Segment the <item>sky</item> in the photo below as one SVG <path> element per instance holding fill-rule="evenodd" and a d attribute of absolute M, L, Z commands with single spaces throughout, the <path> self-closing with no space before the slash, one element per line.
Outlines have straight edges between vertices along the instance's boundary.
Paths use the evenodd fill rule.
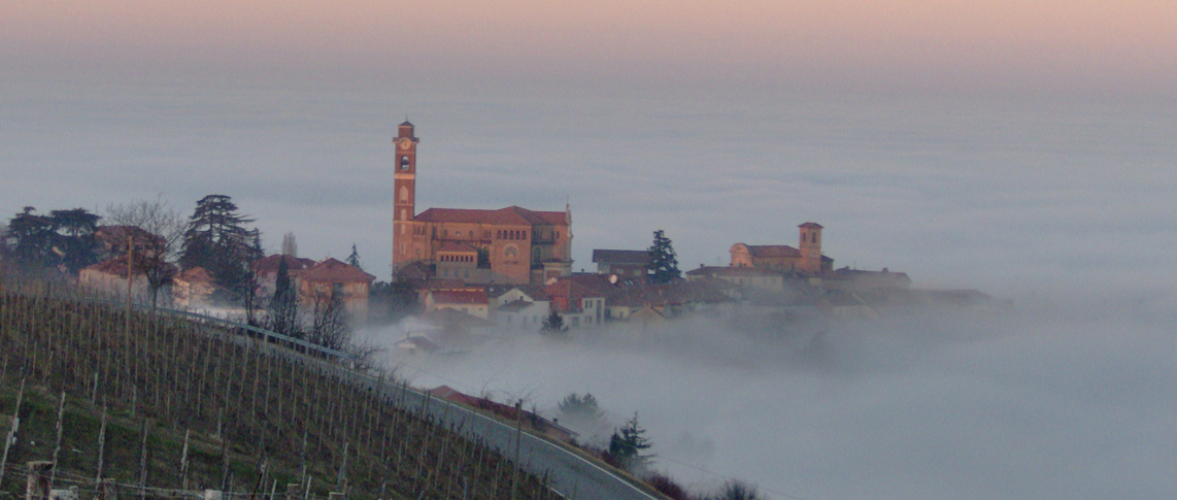
<path fill-rule="evenodd" d="M 746 464 L 741 474 L 771 489 L 813 498 L 962 498 L 1132 497 L 1153 498 L 1174 486 L 1156 468 L 1172 471 L 1172 325 L 1177 276 L 1171 257 L 1177 236 L 1177 6 L 1176 2 L 898 0 L 493 2 L 121 1 L 0 2 L 0 221 L 31 205 L 42 211 L 81 207 L 101 212 L 109 205 L 160 196 L 186 215 L 205 194 L 229 194 L 263 232 L 263 244 L 276 253 L 285 232 L 295 232 L 304 258 L 346 257 L 354 243 L 367 270 L 386 280 L 390 275 L 393 135 L 406 116 L 418 126 L 418 211 L 429 207 L 573 209 L 574 269 L 592 270 L 592 248 L 646 249 L 656 228 L 672 239 L 682 268 L 726 264 L 732 243 L 797 245 L 797 225 L 810 220 L 824 225 L 824 251 L 838 266 L 905 271 L 919 288 L 977 288 L 1018 305 L 1019 314 L 973 331 L 979 318 L 921 319 L 848 327 L 831 334 L 834 367 L 799 367 L 704 342 L 685 353 L 596 345 L 568 354 L 575 362 L 531 371 L 494 364 L 510 353 L 494 352 L 468 372 L 442 366 L 423 368 L 476 387 L 500 378 L 500 391 L 517 391 L 538 373 L 551 373 L 541 403 L 550 405 L 567 390 L 592 390 L 619 417 L 640 409 L 663 453 L 718 470 L 723 463 Z M 691 386 L 653 377 L 649 386 L 623 387 L 615 379 L 559 375 L 592 373 L 602 356 L 653 369 L 618 376 L 674 372 L 684 356 L 702 367 L 679 377 L 710 389 L 742 414 L 682 408 Z M 783 407 L 791 434 L 752 435 L 732 430 L 767 424 Z M 554 352 L 542 346 L 518 350 L 518 368 Z M 663 385 L 667 400 L 643 408 L 650 386 Z M 799 454 L 783 456 L 761 448 L 778 442 Z M 728 391 L 713 384 L 744 380 L 747 387 Z"/>
<path fill-rule="evenodd" d="M 1162 249 L 1177 244 L 1171 195 L 1177 176 L 1177 68 L 1167 57 L 1177 51 L 1172 2 L 853 2 L 575 2 L 556 6 L 540 2 L 177 2 L 121 2 L 48 2 L 8 5 L 0 19 L 0 162 L 0 213 L 79 206 L 93 209 L 159 195 L 185 214 L 207 193 L 230 194 L 263 231 L 265 246 L 276 251 L 284 232 L 295 232 L 304 257 L 344 257 L 355 243 L 367 268 L 383 280 L 390 276 L 391 138 L 398 122 L 410 117 L 421 136 L 419 207 L 574 209 L 574 269 L 592 270 L 592 248 L 646 248 L 657 228 L 675 241 L 683 269 L 725 263 L 731 244 L 797 244 L 796 225 L 810 220 L 826 225 L 826 252 L 840 266 L 907 271 L 919 285 L 941 288 L 978 287 L 1001 295 L 1075 289 L 1088 283 L 1171 291 L 1174 271 Z"/>

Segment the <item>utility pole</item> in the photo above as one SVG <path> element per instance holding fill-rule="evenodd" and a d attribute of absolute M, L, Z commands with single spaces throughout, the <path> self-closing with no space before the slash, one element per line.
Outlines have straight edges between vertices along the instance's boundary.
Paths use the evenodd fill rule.
<path fill-rule="evenodd" d="M 126 307 L 125 330 L 125 335 L 130 336 L 131 312 L 132 278 L 133 276 L 133 268 L 132 264 L 134 257 L 134 234 L 127 228 L 128 235 L 127 270 L 127 284 Z"/>
<path fill-rule="evenodd" d="M 515 455 L 514 462 L 515 467 L 512 476 L 511 491 L 510 498 L 514 500 L 517 498 L 517 492 L 520 464 L 521 435 L 522 415 L 522 399 L 519 399 L 515 406 L 517 430 L 516 431 Z"/>

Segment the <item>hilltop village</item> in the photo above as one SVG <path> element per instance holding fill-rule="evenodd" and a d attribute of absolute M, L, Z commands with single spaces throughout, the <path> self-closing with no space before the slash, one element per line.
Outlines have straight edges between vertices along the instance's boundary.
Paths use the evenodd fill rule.
<path fill-rule="evenodd" d="M 427 325 L 400 342 L 401 349 L 443 349 L 438 339 L 453 338 L 455 333 L 489 329 L 535 331 L 585 330 L 610 325 L 648 330 L 682 317 L 699 316 L 728 319 L 753 328 L 786 328 L 789 323 L 822 316 L 876 318 L 888 308 L 940 302 L 965 304 L 985 299 L 976 291 L 918 291 L 906 273 L 835 268 L 834 259 L 822 253 L 822 225 L 812 221 L 798 224 L 798 245 L 733 243 L 728 266 L 703 266 L 680 273 L 671 248 L 659 248 L 658 240 L 649 248 L 592 250 L 596 272 L 572 272 L 573 215 L 569 205 L 561 211 L 540 211 L 514 206 L 491 210 L 435 207 L 416 212 L 417 149 L 419 144 L 412 122 L 401 123 L 393 142 L 396 148 L 392 259 L 394 278 L 415 290 L 422 318 Z M 667 256 L 673 269 L 666 276 Z"/>
<path fill-rule="evenodd" d="M 482 332 L 538 332 L 566 334 L 608 326 L 650 331 L 687 317 L 717 318 L 756 331 L 786 331 L 794 324 L 816 318 L 843 317 L 873 319 L 891 309 L 921 304 L 970 304 L 986 300 L 986 295 L 971 290 L 937 291 L 916 290 L 906 272 L 839 268 L 822 250 L 824 226 L 814 221 L 798 221 L 796 247 L 782 242 L 732 242 L 728 266 L 702 266 L 680 272 L 670 240 L 656 230 L 653 245 L 636 242 L 630 249 L 592 249 L 595 272 L 572 272 L 573 216 L 570 205 L 552 212 L 512 206 L 496 209 L 430 208 L 417 212 L 418 138 L 411 122 L 398 125 L 395 146 L 392 233 L 392 283 L 381 283 L 361 268 L 355 252 L 346 262 L 334 259 L 315 260 L 299 257 L 292 233 L 287 235 L 279 254 L 263 255 L 257 229 L 247 229 L 228 196 L 210 195 L 198 202 L 196 212 L 168 236 L 149 220 L 101 225 L 98 216 L 77 208 L 38 215 L 30 206 L 11 220 L 0 242 L 0 274 L 11 274 L 14 269 L 51 271 L 88 290 L 181 309 L 213 311 L 241 316 L 251 323 L 338 348 L 346 345 L 346 333 L 356 326 L 415 318 L 412 330 L 396 347 L 411 350 L 447 349 L 451 340 Z"/>

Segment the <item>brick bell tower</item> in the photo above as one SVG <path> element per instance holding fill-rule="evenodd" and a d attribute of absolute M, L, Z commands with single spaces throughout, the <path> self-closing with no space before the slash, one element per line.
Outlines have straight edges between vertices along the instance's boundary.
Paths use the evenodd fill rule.
<path fill-rule="evenodd" d="M 398 134 L 392 141 L 395 146 L 394 178 L 393 251 L 393 273 L 394 279 L 399 268 L 411 260 L 413 229 L 412 225 L 415 215 L 415 192 L 416 150 L 419 139 L 415 137 L 413 124 L 406 120 L 398 126 Z"/>
<path fill-rule="evenodd" d="M 801 256 L 801 269 L 806 272 L 815 273 L 822 271 L 821 246 L 821 231 L 824 227 L 819 224 L 812 222 L 807 222 L 798 226 L 800 230 L 800 242 L 799 249 Z"/>

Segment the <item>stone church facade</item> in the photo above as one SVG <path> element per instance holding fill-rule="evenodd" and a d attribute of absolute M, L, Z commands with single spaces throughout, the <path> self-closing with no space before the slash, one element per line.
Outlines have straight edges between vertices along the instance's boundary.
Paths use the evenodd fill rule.
<path fill-rule="evenodd" d="M 492 210 L 476 209 L 430 208 L 419 214 L 415 213 L 415 197 L 418 139 L 414 134 L 414 126 L 406 121 L 398 126 L 398 135 L 393 140 L 396 150 L 396 160 L 394 165 L 393 276 L 410 266 L 417 266 L 437 279 L 461 280 L 468 284 L 540 284 L 553 277 L 568 276 L 571 272 L 572 217 L 569 206 L 563 211 L 535 211 L 515 206 Z"/>

